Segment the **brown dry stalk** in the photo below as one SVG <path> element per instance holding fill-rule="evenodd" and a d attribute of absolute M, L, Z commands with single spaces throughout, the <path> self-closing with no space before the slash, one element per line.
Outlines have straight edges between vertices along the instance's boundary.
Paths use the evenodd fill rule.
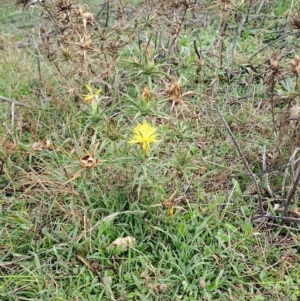
<path fill-rule="evenodd" d="M 0 96 L 0 100 L 3 101 L 9 102 L 10 103 L 14 105 L 21 106 L 29 107 L 28 106 L 30 105 L 16 101 L 2 96 Z"/>
<path fill-rule="evenodd" d="M 289 192 L 285 206 L 284 212 L 284 216 L 288 216 L 289 208 L 292 200 L 294 196 L 300 180 L 300 166 L 298 162 L 298 166 L 296 171 L 297 173 L 296 179 L 294 181 L 293 186 Z"/>
<path fill-rule="evenodd" d="M 253 222 L 258 219 L 262 219 L 277 220 L 275 219 L 279 220 L 295 222 L 299 223 L 300 221 L 300 219 L 299 218 L 287 217 L 280 216 L 264 215 L 257 215 L 253 217 L 251 221 Z"/>
<path fill-rule="evenodd" d="M 248 171 L 251 178 L 256 188 L 260 210 L 262 215 L 264 215 L 264 212 L 262 199 L 259 186 L 255 177 L 254 173 L 252 172 L 250 167 L 247 161 L 238 144 L 228 124 L 222 115 L 216 102 L 214 101 L 212 101 L 213 104 L 226 129 L 236 148 L 241 158 L 243 163 Z"/>

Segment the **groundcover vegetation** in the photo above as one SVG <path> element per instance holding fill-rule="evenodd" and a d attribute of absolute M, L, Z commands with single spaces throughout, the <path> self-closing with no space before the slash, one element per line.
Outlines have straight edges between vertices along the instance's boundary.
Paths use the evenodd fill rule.
<path fill-rule="evenodd" d="M 200 1 L 183 0 L 115 1 L 44 0 L 38 1 L 18 0 L 0 2 L 0 107 L 0 300 L 83 301 L 106 300 L 231 300 L 235 301 L 254 300 L 300 300 L 300 289 L 298 184 L 300 180 L 299 147 L 300 6 L 297 1 L 232 0 Z"/>

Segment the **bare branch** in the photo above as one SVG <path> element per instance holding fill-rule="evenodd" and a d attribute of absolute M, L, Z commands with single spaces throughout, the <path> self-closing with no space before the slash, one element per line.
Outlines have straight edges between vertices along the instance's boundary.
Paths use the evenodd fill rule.
<path fill-rule="evenodd" d="M 29 105 L 23 103 L 10 99 L 7 98 L 0 95 L 0 99 L 1 101 L 5 101 L 18 106 L 23 106 L 28 107 Z"/>
<path fill-rule="evenodd" d="M 260 192 L 260 189 L 254 174 L 251 170 L 251 169 L 248 163 L 239 146 L 228 124 L 222 115 L 216 102 L 214 101 L 212 101 L 213 104 L 226 129 L 234 144 L 243 162 L 243 163 L 248 171 L 256 188 L 257 193 L 258 195 L 258 199 L 261 213 L 264 214 L 263 204 L 262 199 Z"/>
<path fill-rule="evenodd" d="M 294 196 L 300 180 L 300 166 L 299 163 L 296 172 L 296 179 L 294 181 L 293 186 L 290 190 L 288 194 L 287 199 L 285 206 L 284 212 L 284 216 L 288 216 L 288 211 L 292 200 Z"/>
<path fill-rule="evenodd" d="M 263 168 L 263 173 L 265 182 L 264 183 L 266 188 L 270 195 L 274 198 L 274 194 L 271 188 L 270 187 L 268 177 L 268 173 L 264 171 L 266 171 L 267 170 L 266 165 L 266 147 L 264 144 L 263 149 L 263 158 L 262 162 Z"/>
<path fill-rule="evenodd" d="M 300 219 L 299 218 L 287 217 L 280 216 L 264 215 L 256 215 L 258 216 L 254 216 L 251 220 L 253 222 L 255 222 L 255 220 L 267 219 L 272 220 L 277 220 L 275 219 L 279 220 L 295 222 L 299 223 L 300 221 Z"/>

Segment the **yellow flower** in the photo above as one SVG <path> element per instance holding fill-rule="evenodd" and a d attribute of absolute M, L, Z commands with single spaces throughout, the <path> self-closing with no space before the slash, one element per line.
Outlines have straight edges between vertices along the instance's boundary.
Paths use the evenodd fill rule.
<path fill-rule="evenodd" d="M 174 208 L 175 207 L 171 206 L 168 211 L 168 215 L 171 219 L 173 217 L 174 213 Z"/>
<path fill-rule="evenodd" d="M 154 142 L 158 142 L 157 137 L 158 139 L 158 135 L 156 132 L 156 128 L 155 128 L 150 125 L 145 121 L 144 120 L 143 124 L 137 124 L 135 128 L 133 130 L 133 139 L 129 141 L 129 144 L 136 144 L 136 143 L 140 144 L 141 149 L 143 149 L 147 153 L 150 149 L 150 144 Z"/>
<path fill-rule="evenodd" d="M 82 96 L 84 97 L 84 101 L 92 105 L 96 103 L 97 103 L 98 96 L 102 91 L 103 90 L 99 89 L 95 92 L 97 93 L 93 93 L 92 88 L 87 84 L 86 83 L 86 87 L 89 92 L 89 94 L 83 94 Z"/>

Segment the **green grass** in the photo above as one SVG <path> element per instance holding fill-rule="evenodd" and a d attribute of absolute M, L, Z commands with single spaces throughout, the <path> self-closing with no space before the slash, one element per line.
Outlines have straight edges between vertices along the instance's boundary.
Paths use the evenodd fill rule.
<path fill-rule="evenodd" d="M 193 14 L 192 7 L 184 14 L 184 7 L 160 0 L 156 3 L 126 4 L 123 17 L 136 19 L 120 32 L 116 15 L 117 3 L 112 3 L 107 28 L 102 28 L 106 21 L 106 9 L 99 16 L 100 30 L 94 32 L 93 41 L 104 41 L 103 49 L 108 52 L 89 68 L 94 72 L 84 74 L 84 64 L 75 60 L 67 62 L 59 55 L 52 61 L 47 59 L 45 48 L 36 46 L 40 41 L 37 33 L 41 20 L 37 9 L 22 10 L 4 3 L 0 5 L 1 35 L 0 76 L 0 95 L 25 103 L 30 107 L 15 107 L 13 120 L 11 103 L 0 101 L 0 159 L 4 165 L 0 180 L 0 301 L 23 300 L 63 301 L 130 300 L 213 300 L 254 301 L 265 300 L 298 300 L 300 295 L 299 266 L 299 227 L 297 223 L 272 220 L 258 225 L 250 220 L 258 213 L 258 196 L 249 190 L 251 179 L 211 100 L 216 102 L 253 172 L 258 174 L 265 209 L 274 215 L 282 216 L 282 211 L 273 212 L 274 203 L 284 204 L 286 194 L 282 196 L 283 168 L 268 178 L 277 199 L 268 194 L 263 176 L 259 174 L 262 170 L 263 147 L 266 146 L 267 167 L 277 166 L 287 161 L 298 144 L 299 125 L 289 123 L 289 111 L 297 112 L 299 94 L 295 74 L 290 71 L 290 63 L 299 48 L 297 33 L 291 24 L 299 6 L 291 1 L 268 1 L 259 8 L 260 2 L 254 0 L 252 7 L 236 0 L 236 6 L 222 13 L 222 6 L 205 1 L 194 8 L 197 14 Z M 139 145 L 129 145 L 134 126 L 145 120 L 156 128 L 159 138 L 146 155 Z M 81 95 L 87 93 L 85 83 L 90 83 L 93 90 L 102 89 L 99 106 L 95 108 L 83 102 Z M 129 236 L 135 238 L 135 243 L 125 250 L 112 245 L 116 239 Z M 274 72 L 268 61 L 276 51 L 280 52 L 279 70 Z M 88 154 L 98 162 L 90 169 L 82 167 L 84 157 Z M 169 90 L 176 81 L 183 85 L 179 100 Z M 101 10 L 102 3 L 87 1 L 95 15 Z M 144 101 L 143 92 L 146 85 L 152 93 L 152 102 Z M 248 21 L 243 26 L 243 33 L 237 35 L 241 17 L 248 15 Z M 297 192 L 291 207 L 293 217 L 297 216 L 298 198 Z M 225 33 L 219 38 L 223 22 L 227 24 Z M 198 58 L 194 48 L 194 40 L 202 58 Z M 286 189 L 291 185 L 291 172 L 287 178 Z M 30 44 L 25 47 L 18 47 L 27 39 Z M 54 42 L 57 54 L 63 48 Z M 21 26 L 24 19 L 31 26 Z M 177 26 L 182 27 L 176 39 Z M 185 19 L 181 26 L 179 15 Z M 237 49 L 233 57 L 234 42 Z"/>

